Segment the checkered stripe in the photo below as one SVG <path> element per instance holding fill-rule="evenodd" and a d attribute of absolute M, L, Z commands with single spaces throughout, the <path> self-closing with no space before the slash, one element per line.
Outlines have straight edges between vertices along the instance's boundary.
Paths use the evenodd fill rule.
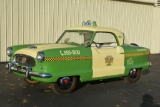
<path fill-rule="evenodd" d="M 136 56 L 145 56 L 151 54 L 148 52 L 144 52 L 146 53 L 142 53 L 130 54 L 125 54 L 125 57 L 129 57 Z"/>
<path fill-rule="evenodd" d="M 79 56 L 77 57 L 47 57 L 43 60 L 46 61 L 66 61 L 79 60 L 92 60 L 92 57 L 90 56 Z"/>

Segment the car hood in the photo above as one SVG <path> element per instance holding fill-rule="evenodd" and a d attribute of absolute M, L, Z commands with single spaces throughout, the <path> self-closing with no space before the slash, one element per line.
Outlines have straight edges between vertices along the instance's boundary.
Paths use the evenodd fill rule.
<path fill-rule="evenodd" d="M 51 49 L 64 48 L 76 47 L 76 46 L 64 44 L 41 44 L 39 45 L 31 45 L 26 48 L 21 49 L 16 51 L 15 54 L 23 54 L 31 56 L 35 58 L 36 58 L 37 54 L 37 52 Z"/>

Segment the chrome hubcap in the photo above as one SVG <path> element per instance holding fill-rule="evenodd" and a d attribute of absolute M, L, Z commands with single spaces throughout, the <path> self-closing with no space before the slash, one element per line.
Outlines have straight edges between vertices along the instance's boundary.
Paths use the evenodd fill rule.
<path fill-rule="evenodd" d="M 130 76 L 133 77 L 137 76 L 137 72 L 136 69 L 132 69 L 130 72 Z"/>
<path fill-rule="evenodd" d="M 65 90 L 66 89 L 70 88 L 72 83 L 70 78 L 68 77 L 64 77 L 60 79 L 58 84 L 60 88 Z"/>

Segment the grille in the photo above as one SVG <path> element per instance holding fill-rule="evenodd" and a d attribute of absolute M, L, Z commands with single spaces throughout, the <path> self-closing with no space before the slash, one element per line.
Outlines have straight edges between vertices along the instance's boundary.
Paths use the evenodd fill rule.
<path fill-rule="evenodd" d="M 27 55 L 21 54 L 16 54 L 14 57 L 15 62 L 22 66 L 26 66 L 31 67 L 35 66 L 35 61 L 33 57 Z"/>

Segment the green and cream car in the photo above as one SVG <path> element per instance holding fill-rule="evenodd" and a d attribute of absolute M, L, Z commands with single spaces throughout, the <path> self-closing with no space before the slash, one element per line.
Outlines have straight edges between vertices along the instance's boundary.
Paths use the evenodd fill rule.
<path fill-rule="evenodd" d="M 23 77 L 25 81 L 29 84 L 36 84 L 42 82 L 50 83 L 52 89 L 55 93 L 60 94 L 66 94 L 72 92 L 76 87 L 77 81 L 83 82 L 97 80 L 101 80 L 109 78 L 123 77 L 129 82 L 134 82 L 138 80 L 141 72 L 144 72 L 148 70 L 150 66 L 149 58 L 150 50 L 147 48 L 141 47 L 134 44 L 129 44 L 125 43 L 125 37 L 123 33 L 117 30 L 112 28 L 102 27 L 97 26 L 95 22 L 85 21 L 81 27 L 75 27 L 67 29 L 64 32 L 55 43 L 51 44 L 33 44 L 12 46 L 7 48 L 7 54 L 10 58 L 8 65 L 9 72 L 19 76 Z"/>

